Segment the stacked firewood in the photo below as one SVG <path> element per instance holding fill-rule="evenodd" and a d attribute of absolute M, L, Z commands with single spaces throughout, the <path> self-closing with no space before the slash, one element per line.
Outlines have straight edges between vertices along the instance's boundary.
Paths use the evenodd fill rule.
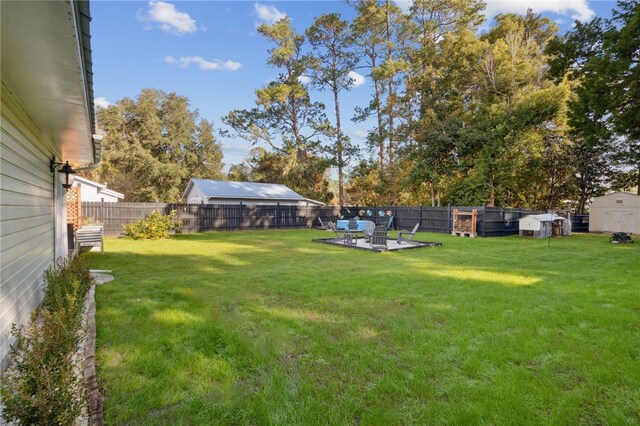
<path fill-rule="evenodd" d="M 453 230 L 456 232 L 470 233 L 474 233 L 475 231 L 473 228 L 473 221 L 470 219 L 463 220 L 459 219 L 455 219 L 453 225 Z"/>

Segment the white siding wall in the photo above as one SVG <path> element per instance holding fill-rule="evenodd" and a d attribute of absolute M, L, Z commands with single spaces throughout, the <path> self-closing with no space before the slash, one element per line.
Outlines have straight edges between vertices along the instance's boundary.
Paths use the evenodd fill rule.
<path fill-rule="evenodd" d="M 199 204 L 202 202 L 207 203 L 206 197 L 204 197 L 204 195 L 201 190 L 194 185 L 192 185 L 188 193 L 185 198 L 188 204 L 189 203 L 194 203 Z"/>
<path fill-rule="evenodd" d="M 634 194 L 618 192 L 595 198 L 589 209 L 589 232 L 630 232 L 636 234 L 640 234 L 640 196 Z"/>
<path fill-rule="evenodd" d="M 119 200 L 117 197 L 103 193 L 104 192 L 98 192 L 96 196 L 97 198 L 96 202 L 97 201 L 112 202 L 118 202 Z"/>
<path fill-rule="evenodd" d="M 55 253 L 54 230 L 54 199 L 53 180 L 49 171 L 50 149 L 33 134 L 38 131 L 25 124 L 29 120 L 18 110 L 9 108 L 3 92 L 0 127 L 1 131 L 0 152 L 0 337 L 0 361 L 5 360 L 10 344 L 10 330 L 12 323 L 21 324 L 28 322 L 31 311 L 39 305 L 43 297 L 43 272 L 52 262 Z M 64 234 L 58 238 L 64 242 Z"/>
<path fill-rule="evenodd" d="M 82 183 L 78 183 L 78 186 L 80 186 L 81 197 L 81 201 L 100 201 L 100 198 L 98 196 L 98 192 L 97 187 L 88 184 Z"/>

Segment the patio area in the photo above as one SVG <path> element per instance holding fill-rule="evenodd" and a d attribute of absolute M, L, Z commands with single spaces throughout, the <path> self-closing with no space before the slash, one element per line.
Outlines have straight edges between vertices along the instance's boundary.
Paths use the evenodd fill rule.
<path fill-rule="evenodd" d="M 360 235 L 353 243 L 345 242 L 345 239 L 341 237 L 327 238 L 313 239 L 312 242 L 335 245 L 353 249 L 366 250 L 376 252 L 396 251 L 403 250 L 430 247 L 441 246 L 443 243 L 412 240 L 402 240 L 400 244 L 395 238 L 387 238 L 387 248 L 379 245 L 373 245 Z"/>

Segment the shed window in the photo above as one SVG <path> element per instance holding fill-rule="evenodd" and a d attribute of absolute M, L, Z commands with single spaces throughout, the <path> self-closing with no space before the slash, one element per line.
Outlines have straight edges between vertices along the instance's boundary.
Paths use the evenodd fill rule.
<path fill-rule="evenodd" d="M 616 205 L 620 205 L 624 204 L 623 202 L 623 198 L 621 197 L 619 197 L 615 199 L 615 203 Z"/>

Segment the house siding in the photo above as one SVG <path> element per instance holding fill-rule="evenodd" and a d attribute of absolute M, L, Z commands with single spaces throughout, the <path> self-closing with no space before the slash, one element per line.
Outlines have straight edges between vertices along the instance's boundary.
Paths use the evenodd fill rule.
<path fill-rule="evenodd" d="M 65 235 L 57 234 L 54 228 L 62 226 L 55 220 L 56 206 L 60 210 L 62 204 L 55 198 L 64 198 L 55 188 L 49 168 L 52 149 L 37 135 L 37 131 L 26 115 L 9 98 L 3 89 L 0 128 L 1 132 L 0 151 L 0 335 L 0 361 L 5 360 L 12 340 L 10 334 L 11 324 L 27 324 L 31 313 L 43 300 L 43 271 L 51 265 L 56 253 L 64 252 Z"/>

